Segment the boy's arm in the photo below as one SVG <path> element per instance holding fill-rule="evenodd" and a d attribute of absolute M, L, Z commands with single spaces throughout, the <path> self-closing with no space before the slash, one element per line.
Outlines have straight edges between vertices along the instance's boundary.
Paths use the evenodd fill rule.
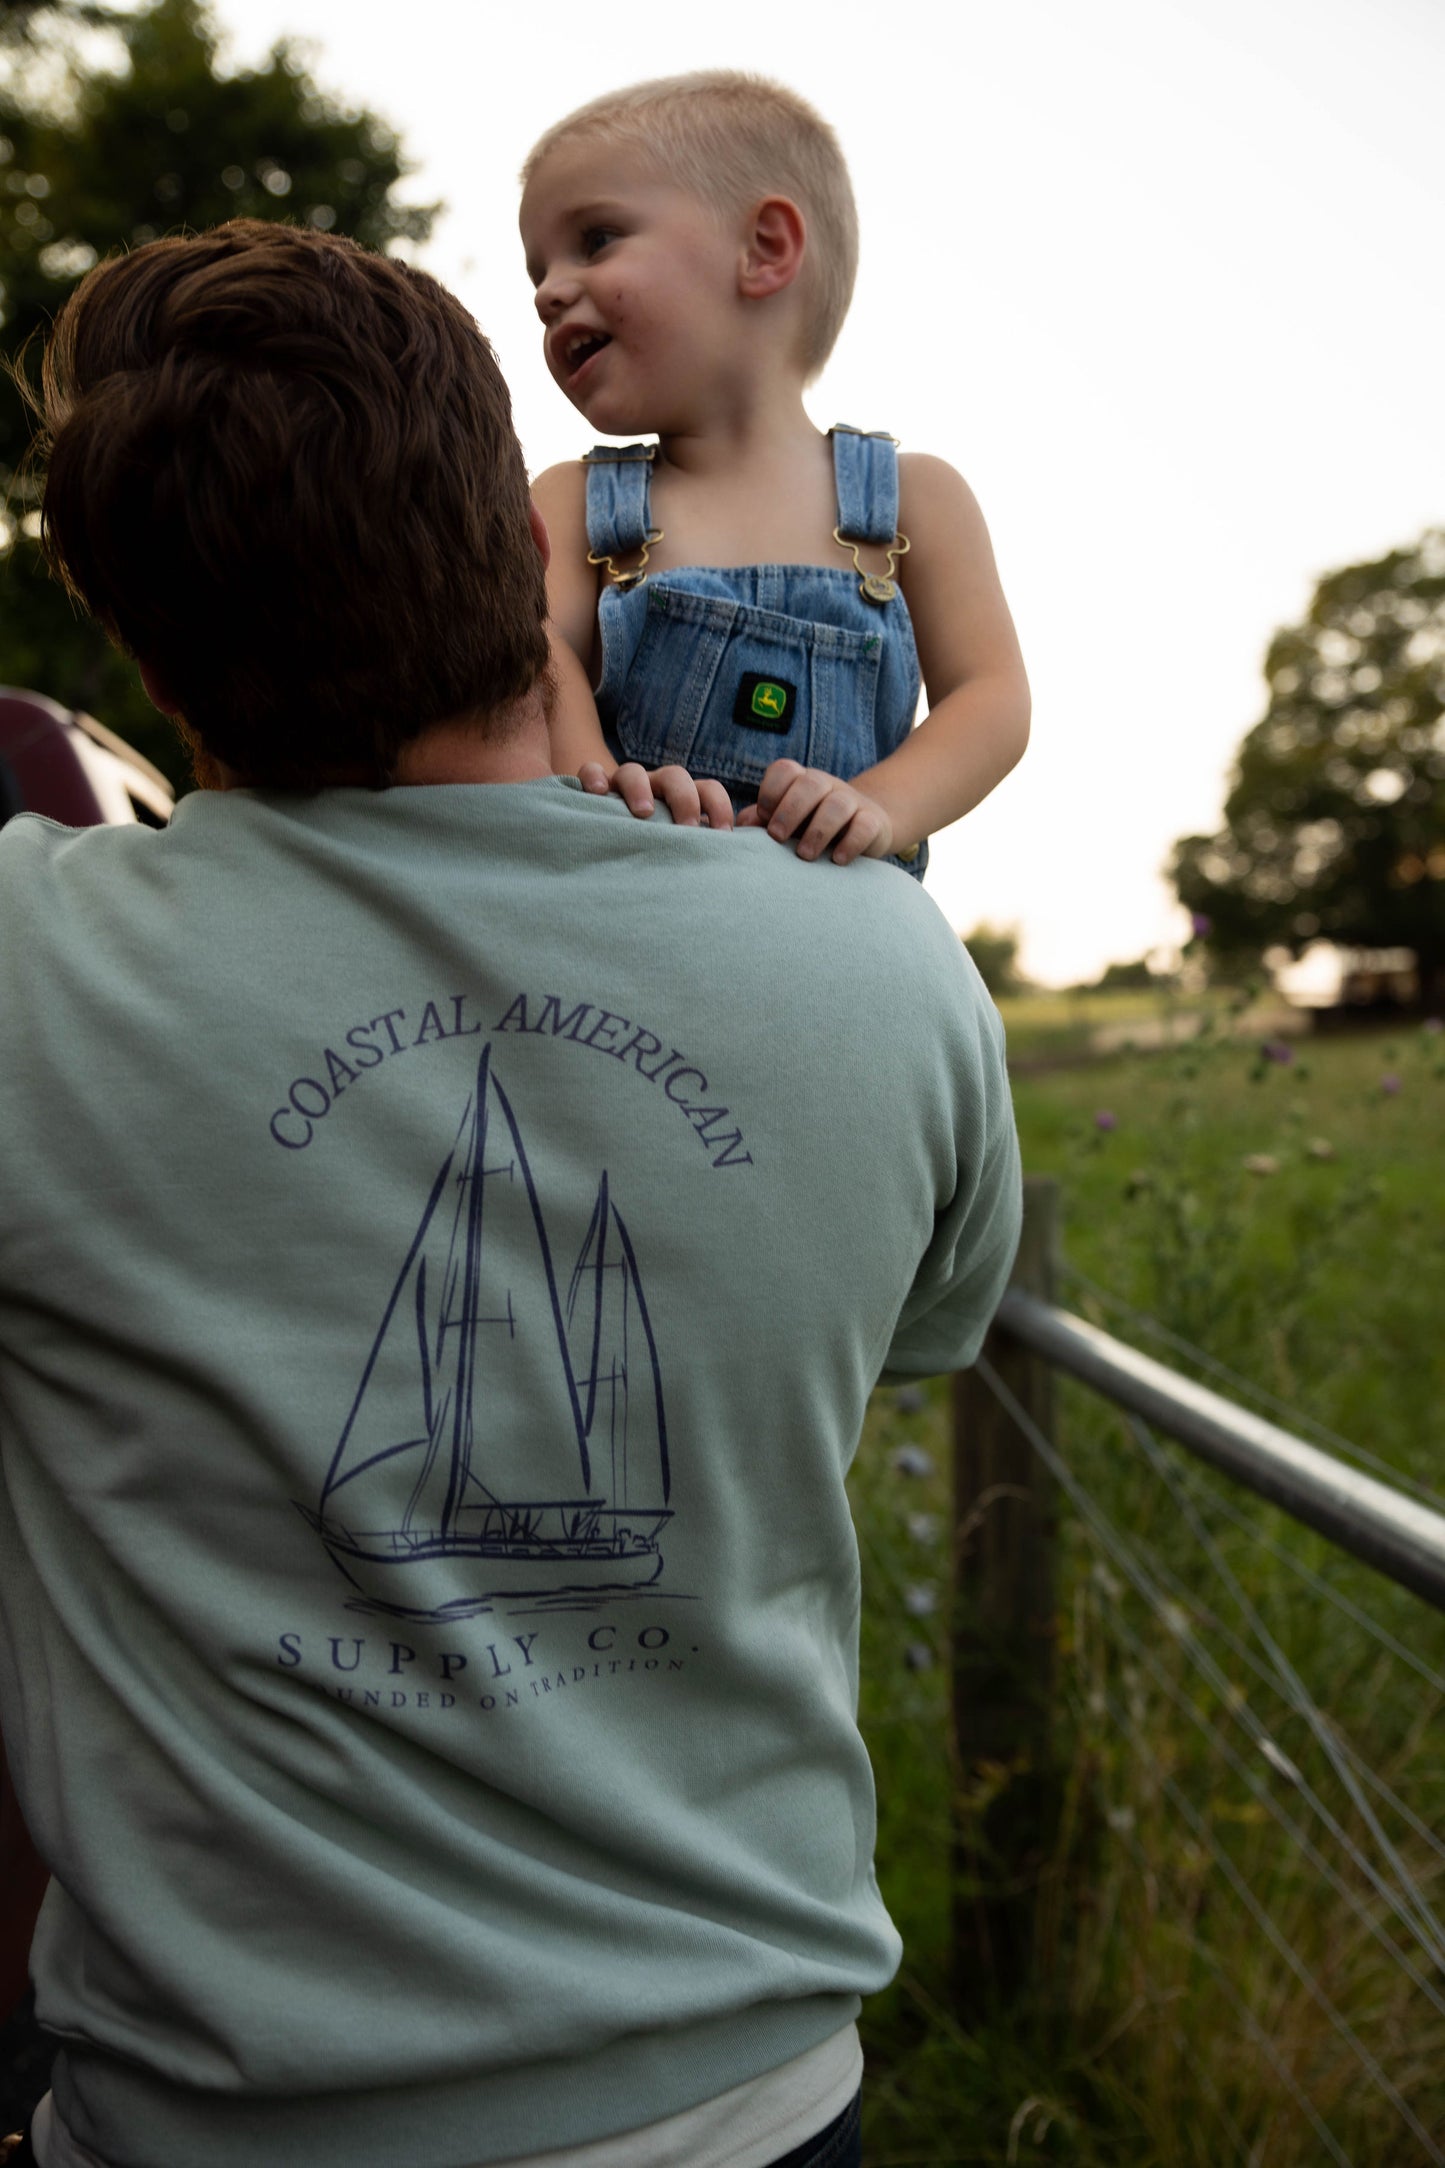
<path fill-rule="evenodd" d="M 585 764 L 598 763 L 609 782 L 616 764 L 606 746 L 592 693 L 589 673 L 596 635 L 597 592 L 594 569 L 587 563 L 585 497 L 586 469 L 576 460 L 550 468 L 535 480 L 531 493 L 552 541 L 547 576 L 550 646 L 555 691 L 548 718 L 554 772 L 578 774 Z"/>
<path fill-rule="evenodd" d="M 660 797 L 677 825 L 696 826 L 705 814 L 710 826 L 721 829 L 732 827 L 732 805 L 725 788 L 713 781 L 695 782 L 685 769 L 671 765 L 650 773 L 634 762 L 617 763 L 606 745 L 591 687 L 590 669 L 596 640 L 597 590 L 594 568 L 589 564 L 586 531 L 586 468 L 580 460 L 553 466 L 536 479 L 531 493 L 548 531 L 552 549 L 547 576 L 553 693 L 547 718 L 553 773 L 577 775 L 589 791 L 604 795 L 615 789 L 637 818 L 648 818 Z"/>
<path fill-rule="evenodd" d="M 776 837 L 798 836 L 800 857 L 816 857 L 831 844 L 836 861 L 906 850 L 974 808 L 1016 764 L 1028 742 L 1030 698 L 1026 674 L 983 517 L 965 481 L 945 462 L 923 454 L 900 458 L 900 525 L 912 545 L 900 568 L 929 704 L 925 718 L 891 755 L 846 783 L 786 761 L 773 764 L 759 794 L 758 818 Z"/>
<path fill-rule="evenodd" d="M 589 787 L 597 787 L 591 770 L 601 772 L 601 789 L 607 790 L 617 765 L 606 745 L 588 675 L 570 643 L 559 632 L 554 618 L 548 625 L 552 688 L 547 710 L 547 726 L 553 774 L 579 775 Z"/>
<path fill-rule="evenodd" d="M 900 523 L 912 546 L 901 567 L 928 703 L 927 716 L 890 757 L 853 779 L 856 786 L 882 804 L 891 822 L 894 852 L 909 847 L 972 810 L 1013 768 L 1027 746 L 1031 696 L 1014 626 L 1001 586 L 985 521 L 969 486 L 947 463 L 924 454 L 900 458 Z"/>

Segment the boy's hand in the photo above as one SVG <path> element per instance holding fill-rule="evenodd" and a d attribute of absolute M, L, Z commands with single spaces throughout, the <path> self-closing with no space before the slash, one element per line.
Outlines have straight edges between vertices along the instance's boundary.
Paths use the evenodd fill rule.
<path fill-rule="evenodd" d="M 738 826 L 764 826 L 777 841 L 796 839 L 798 857 L 807 860 L 817 859 L 831 845 L 833 862 L 844 865 L 861 856 L 886 857 L 893 847 L 892 823 L 882 804 L 856 787 L 819 769 L 805 768 L 788 758 L 771 762 L 763 778 L 756 806 L 746 808 L 738 815 Z"/>
<path fill-rule="evenodd" d="M 600 763 L 584 763 L 577 773 L 585 789 L 595 794 L 620 794 L 635 818 L 649 818 L 659 798 L 677 826 L 707 825 L 714 829 L 730 829 L 734 823 L 732 804 L 725 787 L 713 780 L 695 780 L 683 766 L 671 764 L 649 772 L 636 762 L 623 762 L 610 774 Z"/>

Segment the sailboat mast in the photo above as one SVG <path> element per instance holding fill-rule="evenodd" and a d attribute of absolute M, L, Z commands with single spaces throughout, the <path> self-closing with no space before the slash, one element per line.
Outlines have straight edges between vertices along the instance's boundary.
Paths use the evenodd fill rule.
<path fill-rule="evenodd" d="M 471 1142 L 463 1177 L 467 1185 L 460 1341 L 452 1415 L 451 1467 L 442 1520 L 443 1531 L 451 1533 L 466 1493 L 473 1437 L 473 1401 L 480 1288 L 485 1153 L 488 1124 L 488 1088 L 490 1041 L 483 1051 L 478 1066 Z"/>

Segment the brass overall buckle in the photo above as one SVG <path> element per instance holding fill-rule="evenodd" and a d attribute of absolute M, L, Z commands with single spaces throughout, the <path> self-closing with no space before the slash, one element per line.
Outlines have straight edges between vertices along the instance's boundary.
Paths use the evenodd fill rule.
<path fill-rule="evenodd" d="M 633 569 L 618 571 L 610 554 L 588 551 L 588 565 L 605 566 L 616 591 L 624 593 L 630 591 L 645 580 L 650 547 L 664 540 L 663 530 L 649 529 L 642 543 L 639 562 Z"/>
<path fill-rule="evenodd" d="M 883 607 L 894 599 L 898 591 L 894 575 L 898 559 L 910 550 L 910 541 L 900 532 L 896 533 L 892 544 L 887 547 L 887 576 L 876 575 L 865 572 L 859 556 L 859 542 L 843 535 L 835 525 L 832 537 L 840 547 L 851 550 L 854 568 L 860 576 L 859 593 L 870 602 Z"/>

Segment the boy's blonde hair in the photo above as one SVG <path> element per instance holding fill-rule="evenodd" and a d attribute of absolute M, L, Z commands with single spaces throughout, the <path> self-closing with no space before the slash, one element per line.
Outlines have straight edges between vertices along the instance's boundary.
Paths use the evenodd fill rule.
<path fill-rule="evenodd" d="M 821 369 L 837 340 L 852 296 L 858 257 L 857 211 L 846 163 L 833 128 L 797 92 L 767 78 L 737 71 L 708 70 L 639 83 L 592 100 L 550 127 L 531 150 L 520 175 L 524 189 L 549 155 L 563 143 L 581 137 L 638 146 L 666 177 L 703 200 L 734 213 L 775 192 L 796 200 L 807 224 L 808 245 L 800 278 L 804 304 L 804 367 L 809 380 Z"/>

